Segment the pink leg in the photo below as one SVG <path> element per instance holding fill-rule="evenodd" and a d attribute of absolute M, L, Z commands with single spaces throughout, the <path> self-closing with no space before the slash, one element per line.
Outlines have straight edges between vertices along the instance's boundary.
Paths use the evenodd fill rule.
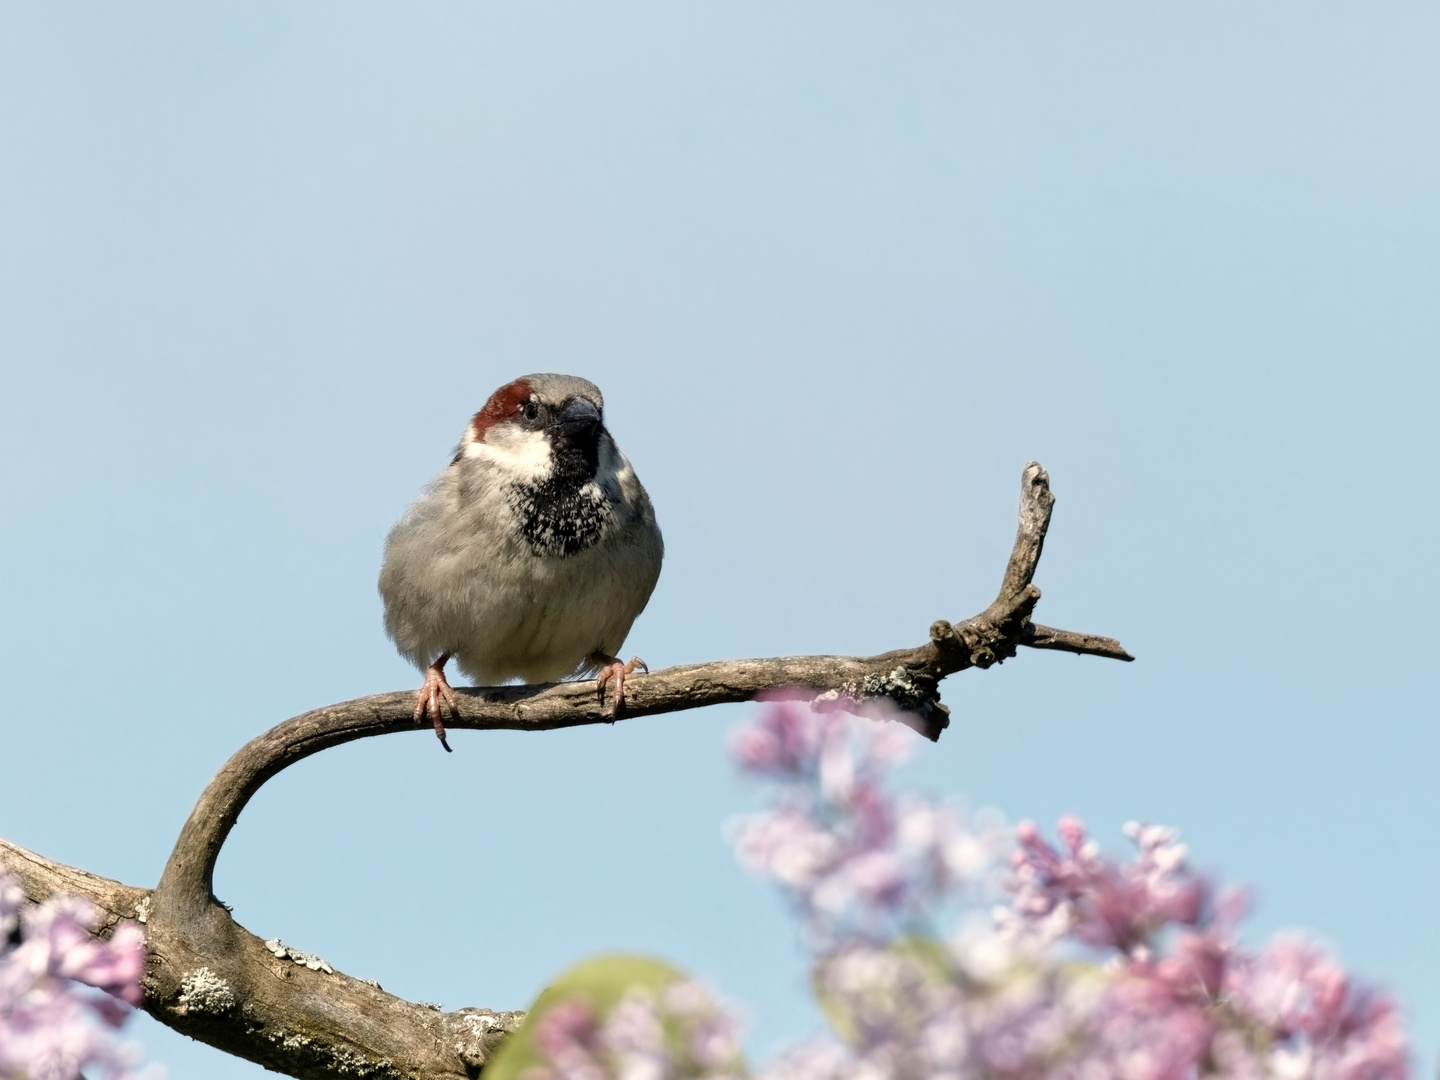
<path fill-rule="evenodd" d="M 452 655 L 448 652 L 441 655 L 426 671 L 425 683 L 420 689 L 413 719 L 418 726 L 428 714 L 437 736 L 446 751 L 451 752 L 446 736 L 442 711 L 442 702 L 449 707 L 452 716 L 459 717 L 458 704 L 451 688 L 446 680 L 443 668 Z"/>
<path fill-rule="evenodd" d="M 624 705 L 624 693 L 625 679 L 638 668 L 648 673 L 648 666 L 637 656 L 632 658 L 628 664 L 623 663 L 617 658 L 597 651 L 588 658 L 599 667 L 596 690 L 603 705 L 605 687 L 613 678 L 615 685 L 615 696 L 614 715 L 619 715 Z"/>

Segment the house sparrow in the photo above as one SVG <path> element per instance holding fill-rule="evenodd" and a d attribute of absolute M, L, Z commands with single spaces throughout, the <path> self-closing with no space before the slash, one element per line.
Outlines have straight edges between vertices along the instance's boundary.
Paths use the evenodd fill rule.
<path fill-rule="evenodd" d="M 624 665 L 615 657 L 658 580 L 664 545 L 648 495 L 603 423 L 603 399 L 598 387 L 580 377 L 533 373 L 499 388 L 470 422 L 451 462 L 389 533 L 379 583 L 387 632 L 400 652 L 426 673 L 414 714 L 418 725 L 427 714 L 447 752 L 441 702 L 458 716 L 457 704 L 443 670 L 452 655 L 462 672 L 484 686 L 514 678 L 538 683 L 598 670 L 600 698 L 613 678 L 616 711 L 623 705 L 625 676 L 645 665 L 637 657 Z"/>

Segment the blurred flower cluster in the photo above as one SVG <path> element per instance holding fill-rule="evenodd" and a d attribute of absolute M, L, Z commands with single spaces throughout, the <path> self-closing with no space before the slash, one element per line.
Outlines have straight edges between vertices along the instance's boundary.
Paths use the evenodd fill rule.
<path fill-rule="evenodd" d="M 1407 1037 L 1392 999 L 1356 983 L 1320 946 L 1298 935 L 1279 935 L 1254 952 L 1240 943 L 1246 900 L 1193 870 L 1173 829 L 1133 823 L 1124 830 L 1134 849 L 1128 858 L 1107 857 L 1074 818 L 1061 820 L 1055 844 L 1028 821 L 1011 830 L 997 818 L 891 790 L 888 776 L 918 738 L 905 726 L 794 703 L 771 703 L 735 735 L 731 750 L 743 770 L 772 784 L 769 809 L 731 823 L 731 838 L 741 863 L 778 883 L 792 901 L 813 961 L 813 987 L 833 1032 L 796 1047 L 759 1073 L 761 1080 L 1398 1080 L 1409 1077 Z M 518 1074 L 522 1080 L 661 1080 L 742 1076 L 734 1025 L 694 982 L 681 981 L 667 991 L 632 989 L 608 1013 L 580 995 L 536 1014 L 530 1052 L 542 1063 Z"/>
<path fill-rule="evenodd" d="M 732 1016 L 715 1004 L 701 985 L 685 979 L 658 989 L 633 985 L 603 1016 L 590 999 L 579 994 L 558 1002 L 539 1019 L 532 1038 L 534 1047 L 545 1062 L 521 1073 L 522 1080 L 674 1080 L 703 1077 L 730 1080 L 743 1075 L 736 1025 Z"/>
<path fill-rule="evenodd" d="M 1399 1080 L 1409 1075 L 1404 1025 L 1392 999 L 1356 984 L 1318 945 L 1296 935 L 1278 936 L 1255 953 L 1242 948 L 1238 933 L 1246 902 L 1188 867 L 1186 850 L 1172 830 L 1147 824 L 1126 827 L 1136 853 L 1126 861 L 1106 857 L 1076 819 L 1061 820 L 1054 846 L 1028 821 L 1008 837 L 992 820 L 967 823 L 956 808 L 890 792 L 885 775 L 916 737 L 902 726 L 781 702 L 767 706 L 734 739 L 733 753 L 744 770 L 777 782 L 773 805 L 735 829 L 735 848 L 743 864 L 777 881 L 792 897 L 814 951 L 814 987 L 835 1034 L 795 1049 L 766 1071 L 767 1080 L 1185 1080 L 1204 1076 L 1240 1080 Z M 956 930 L 942 937 L 932 926 L 947 905 L 956 906 Z M 987 892 L 1000 901 L 989 914 L 978 909 Z M 998 855 L 1011 848 L 1008 870 Z"/>
<path fill-rule="evenodd" d="M 23 892 L 16 880 L 0 872 L 0 1077 L 4 1080 L 74 1080 L 84 1069 L 117 1080 L 137 1078 L 135 1053 L 117 1043 L 113 1030 L 122 1025 L 141 998 L 140 980 L 144 966 L 143 930 L 134 923 L 121 924 L 107 942 L 91 935 L 98 915 L 88 901 L 61 896 L 22 911 Z"/>
<path fill-rule="evenodd" d="M 994 893 L 1000 856 L 1012 846 L 1010 834 L 997 814 L 970 823 L 957 804 L 941 804 L 909 794 L 894 795 L 886 786 L 888 769 L 905 760 L 918 736 L 904 725 L 860 719 L 838 711 L 818 712 L 798 703 L 773 703 L 733 736 L 732 753 L 743 770 L 776 783 L 770 810 L 731 823 L 731 839 L 741 864 L 780 883 L 798 907 L 806 940 L 819 951 L 843 943 L 884 941 L 906 932 L 928 931 L 933 917 L 951 901 L 981 901 Z"/>

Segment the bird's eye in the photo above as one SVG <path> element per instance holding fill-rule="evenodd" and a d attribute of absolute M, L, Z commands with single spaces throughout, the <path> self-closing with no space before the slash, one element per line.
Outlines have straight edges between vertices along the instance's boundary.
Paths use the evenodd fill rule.
<path fill-rule="evenodd" d="M 521 408 L 521 414 L 524 420 L 529 421 L 533 421 L 537 418 L 539 410 L 535 402 L 533 401 L 526 401 Z"/>

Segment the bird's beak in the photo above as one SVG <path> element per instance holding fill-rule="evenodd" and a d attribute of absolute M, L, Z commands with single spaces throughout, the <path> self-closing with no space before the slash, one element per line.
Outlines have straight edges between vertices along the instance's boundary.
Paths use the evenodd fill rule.
<path fill-rule="evenodd" d="M 600 413 L 590 402 L 582 398 L 576 398 L 570 402 L 554 420 L 553 429 L 571 441 L 586 441 L 593 438 L 601 423 Z"/>

